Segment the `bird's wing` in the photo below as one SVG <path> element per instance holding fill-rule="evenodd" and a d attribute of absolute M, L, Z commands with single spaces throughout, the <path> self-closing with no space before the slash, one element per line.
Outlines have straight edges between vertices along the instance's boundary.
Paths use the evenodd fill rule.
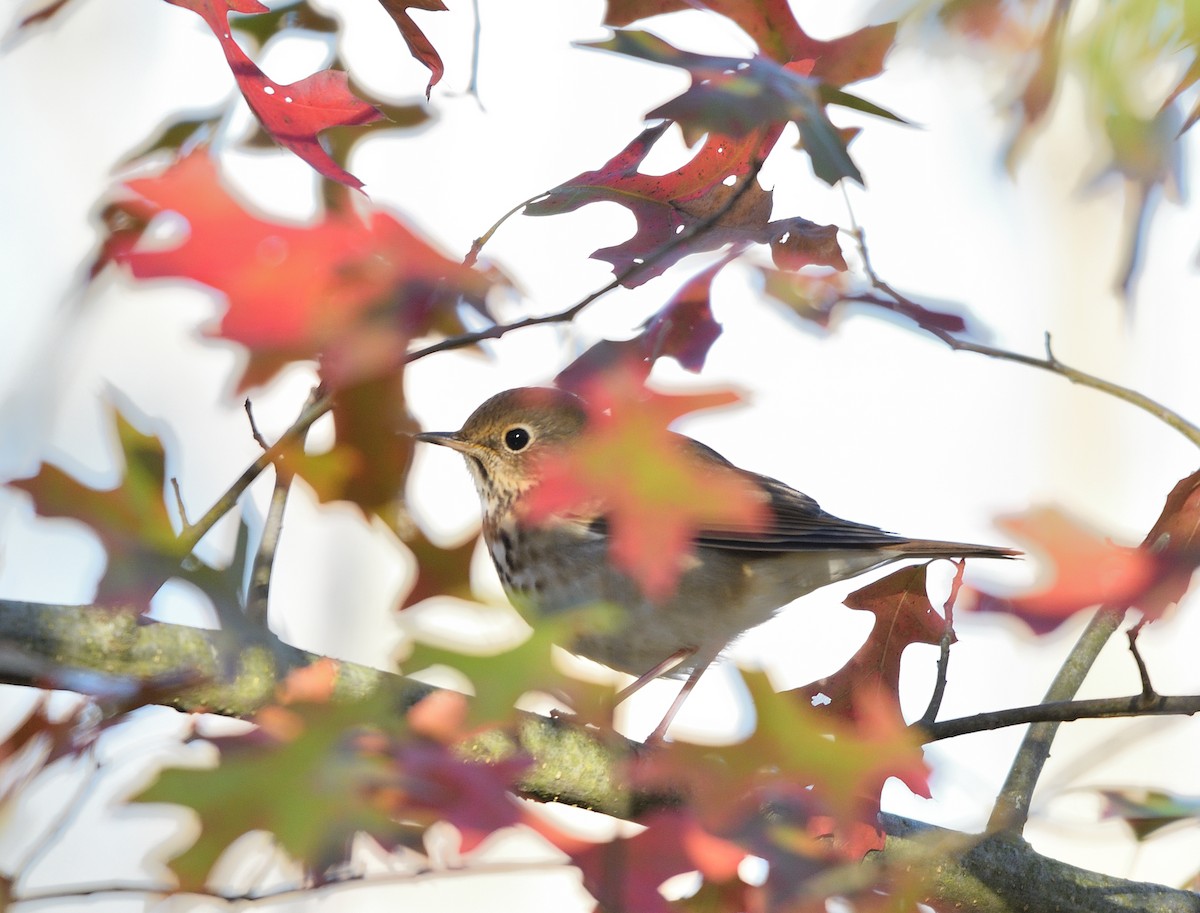
<path fill-rule="evenodd" d="M 905 539 L 876 527 L 842 519 L 823 510 L 813 498 L 773 478 L 739 469 L 715 451 L 700 442 L 690 441 L 690 449 L 701 460 L 736 472 L 760 492 L 768 506 L 768 522 L 765 528 L 740 527 L 731 525 L 701 530 L 696 537 L 697 544 L 717 548 L 758 551 L 786 551 L 870 548 L 897 544 Z"/>
<path fill-rule="evenodd" d="M 740 469 L 707 445 L 680 435 L 690 453 L 703 463 L 718 469 L 733 472 L 748 482 L 767 504 L 768 522 L 765 528 L 728 524 L 699 530 L 694 539 L 695 544 L 713 548 L 745 551 L 772 552 L 835 549 L 866 549 L 898 544 L 908 540 L 873 526 L 845 520 L 823 511 L 814 499 L 775 479 Z M 594 517 L 589 525 L 592 533 L 607 534 L 607 520 L 603 517 Z"/>

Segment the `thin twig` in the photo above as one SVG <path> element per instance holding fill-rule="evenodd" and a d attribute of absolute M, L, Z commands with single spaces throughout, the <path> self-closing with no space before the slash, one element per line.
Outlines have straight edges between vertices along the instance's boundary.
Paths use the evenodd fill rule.
<path fill-rule="evenodd" d="M 1073 383 L 1100 391 L 1145 411 L 1185 436 L 1193 444 L 1200 448 L 1200 427 L 1188 421 L 1178 413 L 1139 392 L 1068 366 L 1062 362 L 1053 354 L 1049 332 L 1045 334 L 1046 357 L 1039 358 L 959 338 L 947 331 L 927 323 L 919 323 L 921 329 L 938 339 L 953 350 L 971 352 L 992 358 L 1021 364 L 1054 373 Z M 881 279 L 872 266 L 863 230 L 857 227 L 854 231 L 863 260 L 864 269 L 874 288 L 893 300 L 889 301 L 869 295 L 846 295 L 846 300 L 868 304 L 895 311 L 900 304 L 904 309 L 920 307 L 916 303 L 893 288 Z"/>
<path fill-rule="evenodd" d="M 751 186 L 755 185 L 764 162 L 762 158 L 754 158 L 743 181 L 722 205 L 707 217 L 674 236 L 641 262 L 633 264 L 600 289 L 589 294 L 566 309 L 550 314 L 527 318 L 507 324 L 500 324 L 474 332 L 457 335 L 408 353 L 402 363 L 407 364 L 439 352 L 463 348 L 486 340 L 498 338 L 512 331 L 545 324 L 569 322 L 585 308 L 603 296 L 619 287 L 632 277 L 653 267 L 675 250 L 711 228 L 733 209 Z M 473 252 L 487 239 L 500 223 L 499 222 L 481 239 L 477 240 Z M 501 221 L 532 201 L 535 197 L 520 204 L 504 216 Z"/>
<path fill-rule="evenodd" d="M 1192 716 L 1200 712 L 1200 695 L 1177 695 L 1171 696 L 1138 694 L 1130 696 L 1071 701 L 1050 701 L 1032 705 L 982 713 L 928 724 L 912 724 L 924 730 L 923 738 L 930 742 L 983 731 L 989 731 L 1017 725 L 1033 724 L 1033 728 L 1086 719 L 1104 719 L 1174 715 Z"/>
<path fill-rule="evenodd" d="M 517 204 L 504 214 L 482 235 L 474 240 L 463 262 L 465 266 L 472 266 L 477 262 L 479 254 L 484 246 L 504 223 L 512 216 L 530 204 L 547 196 L 547 192 L 542 192 Z"/>
<path fill-rule="evenodd" d="M 939 644 L 939 657 L 937 665 L 935 686 L 925 713 L 918 722 L 919 726 L 927 727 L 934 723 L 940 710 L 947 684 L 949 652 L 955 636 L 953 625 L 953 608 L 963 582 L 965 566 L 965 560 L 952 561 L 956 570 L 947 599 L 944 604 L 944 628 Z"/>
<path fill-rule="evenodd" d="M 180 518 L 182 528 L 186 529 L 190 526 L 185 505 L 183 499 L 179 482 L 177 477 L 171 476 L 170 480 Z"/>
<path fill-rule="evenodd" d="M 253 462 L 194 525 L 185 529 L 181 537 L 182 544 L 190 551 L 224 515 L 234 508 L 239 498 L 267 467 L 271 465 L 287 448 L 302 438 L 312 424 L 332 408 L 333 398 L 329 393 L 322 393 L 305 408 L 289 428 L 285 430 L 278 440 Z"/>
<path fill-rule="evenodd" d="M 247 620 L 261 629 L 268 628 L 268 604 L 273 565 L 281 533 L 287 500 L 294 474 L 286 465 L 281 456 L 274 460 L 275 480 L 268 511 L 253 562 L 246 599 L 245 614 Z M 257 427 L 249 398 L 244 405 L 254 438 L 266 452 L 270 449 Z M 305 403 L 304 409 L 311 407 L 320 397 L 320 387 L 313 389 Z M 304 441 L 302 434 L 297 443 Z"/>
<path fill-rule="evenodd" d="M 250 428 L 253 439 L 259 444 L 263 451 L 268 451 L 270 447 L 258 428 L 254 416 L 251 400 L 247 397 L 244 401 L 243 406 Z M 305 405 L 309 405 L 312 401 L 311 395 Z"/>
<path fill-rule="evenodd" d="M 1130 651 L 1136 663 L 1139 673 L 1142 689 L 1142 695 L 1145 700 L 1152 701 L 1157 695 L 1152 685 L 1146 664 L 1137 645 L 1138 635 L 1146 623 L 1146 619 L 1142 618 L 1126 632 Z"/>
<path fill-rule="evenodd" d="M 479 68 L 481 44 L 481 21 L 479 0 L 473 0 L 472 7 L 474 22 L 472 37 L 470 76 L 466 93 L 474 97 L 481 111 L 485 109 L 479 94 Z"/>
<path fill-rule="evenodd" d="M 569 322 L 582 310 L 638 273 L 654 266 L 678 247 L 710 228 L 734 208 L 749 188 L 757 182 L 764 160 L 756 157 L 741 184 L 717 210 L 688 229 L 674 236 L 642 262 L 629 267 L 602 288 L 586 296 L 568 308 L 555 313 L 492 326 L 483 330 L 451 337 L 406 354 L 400 364 L 406 365 L 438 352 L 459 349 L 490 339 L 495 339 L 513 331 L 543 324 Z M 185 528 L 180 540 L 189 552 L 226 513 L 233 509 L 241 495 L 284 450 L 302 438 L 312 424 L 332 407 L 334 397 L 326 392 L 311 400 L 293 424 L 256 460 L 250 465 L 194 526 Z M 513 208 L 473 246 L 469 259 L 505 219 L 538 197 L 534 197 Z"/>

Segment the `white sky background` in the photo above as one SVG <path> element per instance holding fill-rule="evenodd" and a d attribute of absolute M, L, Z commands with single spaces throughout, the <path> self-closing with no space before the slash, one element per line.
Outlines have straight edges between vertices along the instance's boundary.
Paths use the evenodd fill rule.
<path fill-rule="evenodd" d="M 221 311 L 216 297 L 200 289 L 136 284 L 112 274 L 81 296 L 78 271 L 96 237 L 88 217 L 119 158 L 149 135 L 168 110 L 216 105 L 233 87 L 217 43 L 196 15 L 162 3 L 76 0 L 76 9 L 0 54 L 0 97 L 7 141 L 1 145 L 0 474 L 26 476 L 48 458 L 100 485 L 117 481 L 102 402 L 111 389 L 168 442 L 168 472 L 178 475 L 189 511 L 198 516 L 257 453 L 229 381 L 237 349 L 194 336 Z M 663 364 L 654 374 L 664 387 L 734 385 L 748 396 L 745 408 L 691 418 L 683 427 L 738 463 L 797 485 L 835 513 L 916 536 L 1002 542 L 991 518 L 1055 502 L 1125 543 L 1140 540 L 1175 481 L 1195 468 L 1196 454 L 1183 438 L 1130 407 L 1015 366 L 950 352 L 894 322 L 852 314 L 831 334 L 816 334 L 765 303 L 737 268 L 720 277 L 713 308 L 726 329 L 698 380 Z M 881 275 L 920 300 L 964 303 L 996 344 L 1038 355 L 1047 329 L 1063 361 L 1140 390 L 1192 418 L 1200 417 L 1200 393 L 1192 373 L 1196 337 L 1195 206 L 1166 202 L 1156 208 L 1131 317 L 1111 291 L 1124 235 L 1122 186 L 1114 178 L 1084 189 L 1095 172 L 1073 84 L 1013 180 L 1000 166 L 1004 124 L 991 112 L 1005 78 L 948 53 L 894 51 L 884 76 L 855 90 L 922 126 L 911 129 L 868 119 L 851 149 L 869 184 L 848 193 Z M 447 63 L 447 77 L 433 92 L 431 126 L 362 143 L 350 165 L 376 204 L 392 206 L 454 257 L 514 204 L 609 158 L 640 130 L 643 114 L 686 87 L 684 73 L 570 45 L 602 36 L 600 2 L 482 0 L 481 105 L 466 95 L 472 18 L 462 1 L 449 13 L 415 15 Z M 1200 834 L 1188 828 L 1136 851 L 1119 824 L 1094 825 L 1098 804 L 1077 785 L 1156 785 L 1193 793 L 1198 731 L 1194 720 L 1074 723 L 1061 732 L 1028 833 L 1038 848 L 1075 863 L 1137 878 L 1177 881 L 1193 872 Z M 272 595 L 274 628 L 298 646 L 385 666 L 402 638 L 390 609 L 408 570 L 399 548 L 344 506 L 317 507 L 302 491 L 292 497 Z M 595 338 L 627 336 L 705 261 L 693 258 L 661 278 L 593 305 L 571 333 L 553 327 L 510 335 L 479 354 L 446 353 L 413 366 L 408 384 L 414 410 L 427 428 L 454 429 L 485 396 L 510 386 L 546 381 Z M 505 308 L 553 312 L 607 283 L 611 272 L 587 254 L 631 235 L 633 218 L 616 205 L 596 204 L 564 217 L 512 219 L 485 249 L 527 292 Z M 1038 642 L 1003 619 L 960 617 L 943 717 L 1037 701 L 1081 624 Z M 98 544 L 71 522 L 34 520 L 27 498 L 0 492 L 0 596 L 50 602 L 88 601 L 104 566 Z M 813 594 L 742 640 L 731 653 L 740 663 L 766 665 L 782 688 L 832 673 L 866 636 L 863 620 L 839 605 L 858 580 Z M 934 801 L 888 789 L 887 808 L 954 827 L 981 827 L 1021 733 L 1017 730 L 966 737 L 932 747 Z M 152 847 L 162 834 L 103 810 L 105 790 L 119 791 L 119 773 L 94 790 L 80 824 L 45 852 L 31 883 L 102 881 L 133 867 L 139 840 Z M 336 3 L 347 22 L 343 54 L 368 89 L 398 101 L 420 95 L 427 80 L 374 0 Z M 467 475 L 453 454 L 420 451 L 410 498 L 418 517 L 447 542 L 466 534 L 479 510 Z M 303 218 L 315 199 L 312 171 L 286 152 L 256 150 L 225 155 L 229 180 L 271 210 Z M 761 180 L 776 189 L 777 213 L 849 225 L 843 194 L 815 181 L 802 153 L 775 154 Z M 1140 641 L 1160 691 L 1197 693 L 1194 610 L 1151 627 Z M 679 737 L 731 738 L 751 724 L 739 715 L 737 676 L 729 669 L 708 675 L 678 720 Z M 288 425 L 305 397 L 312 373 L 297 368 L 253 397 L 259 425 L 269 437 Z M 715 18 L 691 13 L 663 35 L 692 50 L 748 55 L 751 42 Z M 888 17 L 864 4 L 795 3 L 803 27 L 828 38 Z M 325 48 L 317 41 L 270 47 L 257 60 L 277 82 L 293 81 L 324 65 Z M 1084 697 L 1137 691 L 1136 668 L 1116 638 L 1083 690 Z M 906 653 L 906 711 L 919 716 L 932 679 L 933 648 Z M 21 859 L 45 807 L 22 808 L 0 835 L 0 862 Z M 1021 587 L 1037 572 L 1035 562 L 973 568 L 974 581 Z M 675 686 L 663 685 L 629 711 L 630 731 L 649 730 Z M 562 873 L 553 885 L 505 883 L 507 897 L 561 901 Z M 157 607 L 173 617 L 211 624 L 204 610 L 172 597 Z M 435 892 L 439 906 L 475 887 L 465 879 L 409 888 Z M 132 725 L 111 750 L 140 757 L 149 737 Z M 205 544 L 210 558 L 228 553 L 235 525 L 227 520 Z M 249 118 L 242 106 L 215 144 L 236 143 Z M 146 714 L 146 732 L 175 730 L 175 714 Z M 99 839 L 119 852 L 80 867 Z M 666 171 L 673 162 L 657 148 L 645 168 Z"/>

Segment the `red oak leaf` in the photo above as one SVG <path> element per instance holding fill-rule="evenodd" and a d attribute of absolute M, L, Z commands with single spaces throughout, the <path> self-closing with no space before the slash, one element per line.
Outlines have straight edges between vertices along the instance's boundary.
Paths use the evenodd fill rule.
<path fill-rule="evenodd" d="M 215 165 L 203 149 L 197 149 L 154 177 L 131 180 L 126 186 L 132 197 L 117 204 L 142 226 L 159 213 L 176 212 L 188 221 L 188 235 L 173 247 L 144 249 L 135 244 L 136 234 L 127 234 L 112 246 L 112 257 L 139 278 L 174 277 L 191 279 L 223 292 L 230 302 L 215 334 L 248 347 L 251 357 L 238 388 L 264 383 L 287 362 L 320 358 L 325 383 L 338 388 L 395 371 L 402 360 L 410 338 L 438 329 L 454 330 L 459 326 L 456 309 L 460 297 L 481 309 L 492 280 L 441 255 L 387 212 L 374 210 L 361 217 L 350 211 L 333 212 L 311 225 L 283 224 L 251 213 L 222 186 Z"/>
<path fill-rule="evenodd" d="M 663 882 L 675 875 L 697 870 L 708 882 L 730 882 L 736 877 L 738 865 L 749 854 L 737 844 L 708 832 L 687 809 L 670 809 L 657 812 L 640 821 L 647 829 L 634 836 L 593 845 L 572 854 L 572 860 L 581 870 L 585 886 L 603 910 L 669 913 L 676 908 L 665 899 L 658 889 Z"/>
<path fill-rule="evenodd" d="M 376 805 L 396 819 L 428 818 L 428 823 L 441 819 L 456 825 L 461 835 L 463 852 L 472 850 L 494 831 L 521 822 L 525 815 L 510 790 L 530 762 L 526 757 L 513 757 L 487 762 L 465 760 L 453 748 L 433 741 L 410 739 L 397 743 L 392 752 L 393 776 L 379 791 Z"/>
<path fill-rule="evenodd" d="M 446 11 L 447 8 L 441 0 L 378 0 L 396 24 L 412 55 L 430 70 L 430 79 L 426 89 L 426 98 L 429 98 L 432 87 L 440 81 L 444 73 L 444 64 L 432 44 L 412 19 L 408 11 L 413 8 L 426 11 Z"/>
<path fill-rule="evenodd" d="M 814 796 L 826 809 L 839 830 L 861 822 L 875 828 L 881 788 L 888 777 L 896 777 L 916 794 L 929 797 L 928 775 L 919 735 L 907 727 L 884 692 L 861 691 L 856 700 L 856 712 L 852 720 L 843 720 L 793 699 L 792 694 L 775 694 L 763 675 L 746 675 L 759 717 L 758 728 L 747 744 L 755 745 L 762 758 L 773 757 L 780 770 L 794 769 L 806 784 L 812 784 Z"/>
<path fill-rule="evenodd" d="M 848 720 L 858 720 L 865 701 L 870 703 L 870 713 L 877 714 L 884 709 L 900 727 L 904 725 L 898 693 L 901 661 L 904 650 L 912 643 L 938 644 L 946 631 L 947 621 L 935 611 L 926 594 L 926 565 L 922 564 L 902 569 L 850 594 L 843 603 L 851 609 L 869 611 L 876 616 L 875 624 L 866 642 L 844 666 L 832 675 L 790 692 L 811 706 L 820 694 L 829 700 L 816 707 Z"/>
<path fill-rule="evenodd" d="M 1035 551 L 1041 551 L 1053 567 L 1054 578 L 1047 586 L 1030 594 L 1005 598 L 982 594 L 976 607 L 985 611 L 1001 611 L 1021 616 L 1038 634 L 1051 630 L 1075 612 L 1100 604 L 1130 606 L 1150 590 L 1158 580 L 1159 563 L 1148 550 L 1118 546 L 1096 534 L 1068 516 L 1054 509 L 1043 508 L 1024 516 L 1004 518 L 998 522 L 1017 537 L 1029 541 Z"/>
<path fill-rule="evenodd" d="M 605 372 L 622 363 L 632 366 L 644 365 L 642 380 L 646 379 L 655 360 L 661 357 L 672 357 L 685 369 L 695 374 L 701 371 L 709 349 L 721 333 L 721 327 L 713 318 L 710 302 L 710 291 L 713 278 L 730 260 L 726 258 L 693 278 L 659 311 L 643 324 L 643 331 L 633 339 L 619 341 L 603 340 L 592 346 L 555 377 L 555 385 L 578 392 L 597 374 Z"/>
<path fill-rule="evenodd" d="M 732 392 L 670 397 L 648 390 L 639 382 L 640 369 L 622 366 L 590 381 L 582 392 L 590 410 L 587 428 L 570 450 L 548 453 L 539 470 L 539 484 L 527 493 L 520 507 L 531 522 L 552 522 L 558 517 L 571 514 L 602 517 L 607 521 L 612 561 L 625 570 L 651 599 L 662 600 L 672 593 L 696 533 L 707 525 L 731 524 L 756 528 L 764 525 L 766 509 L 752 484 L 727 467 L 706 458 L 683 437 L 666 430 L 669 423 L 687 412 L 731 404 L 738 399 Z"/>
<path fill-rule="evenodd" d="M 795 122 L 800 130 L 802 144 L 811 157 L 815 173 L 831 185 L 846 176 L 862 182 L 861 175 L 846 151 L 848 137 L 831 124 L 825 109 L 830 102 L 898 121 L 898 116 L 808 74 L 808 67 L 801 64 L 782 65 L 761 55 L 747 59 L 704 55 L 681 50 L 649 32 L 619 29 L 610 39 L 585 45 L 687 70 L 693 81 L 687 92 L 649 112 L 647 116 L 671 118 L 679 122 L 690 143 L 700 134 L 710 131 L 738 139 L 755 132 L 763 133 L 789 122 Z"/>
<path fill-rule="evenodd" d="M 910 729 L 877 693 L 863 691 L 857 717 L 846 720 L 797 700 L 792 693 L 776 693 L 762 673 L 746 673 L 758 720 L 754 733 L 742 743 L 724 748 L 718 757 L 705 747 L 672 742 L 650 756 L 635 759 L 629 776 L 636 787 L 652 793 L 662 789 L 692 797 L 693 808 L 710 832 L 736 835 L 740 843 L 762 857 L 796 857 L 794 875 L 811 874 L 813 865 L 833 855 L 843 858 L 877 847 L 883 836 L 877 831 L 880 792 L 886 779 L 896 776 L 917 794 L 928 796 L 928 774 L 918 733 Z M 803 838 L 772 847 L 779 835 L 757 834 L 754 819 L 765 812 Z M 836 835 L 836 845 L 818 842 L 815 838 Z"/>
<path fill-rule="evenodd" d="M 717 249 L 729 243 L 737 250 L 754 243 L 781 244 L 796 232 L 836 234 L 836 226 L 817 226 L 801 217 L 770 222 L 772 194 L 757 183 L 755 160 L 763 160 L 778 137 L 778 130 L 770 130 L 765 138 L 748 137 L 738 140 L 711 134 L 694 157 L 680 169 L 665 175 L 647 175 L 638 170 L 651 147 L 670 125 L 664 123 L 647 129 L 599 170 L 583 173 L 549 191 L 545 197 L 528 205 L 524 213 L 535 216 L 567 213 L 593 202 L 616 202 L 629 208 L 638 223 L 636 235 L 621 244 L 595 251 L 591 256 L 611 263 L 624 286 L 634 287 L 654 278 L 688 254 Z"/>
<path fill-rule="evenodd" d="M 1159 566 L 1158 580 L 1137 600 L 1137 606 L 1149 619 L 1157 618 L 1169 607 L 1180 600 L 1190 586 L 1195 570 L 1200 564 L 1200 470 L 1179 481 L 1169 494 L 1159 517 L 1140 547 L 1155 557 Z"/>
<path fill-rule="evenodd" d="M 756 42 L 763 54 L 780 63 L 806 62 L 807 68 L 801 71 L 838 86 L 877 75 L 882 69 L 883 58 L 895 39 L 896 23 L 873 26 L 828 42 L 810 38 L 797 23 L 788 0 L 707 0 L 703 7 L 735 22 Z M 624 26 L 645 17 L 694 8 L 690 0 L 609 0 L 605 25 Z"/>
<path fill-rule="evenodd" d="M 228 21 L 229 12 L 252 14 L 268 12 L 268 8 L 255 0 L 167 0 L 172 4 L 191 10 L 201 16 L 219 41 L 240 91 L 264 128 L 279 144 L 292 151 L 325 177 L 357 189 L 363 183 L 336 163 L 318 142 L 317 133 L 335 126 L 368 124 L 384 117 L 376 108 L 353 95 L 348 88 L 348 76 L 343 72 L 323 70 L 291 84 L 279 84 L 267 77 L 242 50 L 232 36 Z"/>
<path fill-rule="evenodd" d="M 159 438 L 142 434 L 118 412 L 112 413 L 125 470 L 119 487 L 103 491 L 88 487 L 52 465 L 43 465 L 35 477 L 11 482 L 10 486 L 27 492 L 32 496 L 37 514 L 47 517 L 69 517 L 87 524 L 98 536 L 107 554 L 107 566 L 96 595 L 96 603 L 108 605 L 130 605 L 140 611 L 148 608 L 150 598 L 170 576 L 176 575 L 187 549 L 178 539 L 165 502 L 165 454 Z"/>
<path fill-rule="evenodd" d="M 415 578 L 411 588 L 398 608 L 403 610 L 433 596 L 447 594 L 466 599 L 472 599 L 469 574 L 477 538 L 474 534 L 457 547 L 443 548 L 435 545 L 421 532 L 405 539 L 404 544 L 416 561 Z"/>

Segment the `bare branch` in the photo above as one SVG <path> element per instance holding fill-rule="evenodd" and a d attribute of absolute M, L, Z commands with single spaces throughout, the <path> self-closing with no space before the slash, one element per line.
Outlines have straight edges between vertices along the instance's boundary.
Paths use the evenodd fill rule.
<path fill-rule="evenodd" d="M 1050 753 L 1050 748 L 1059 726 L 1059 721 L 1035 723 L 1027 732 L 994 806 L 989 822 L 989 830 L 1021 833 L 1027 820 L 1033 792 Z M 1126 612 L 1124 608 L 1104 607 L 1097 612 L 1083 632 L 1045 694 L 1044 704 L 1053 704 L 1073 699 L 1100 652 L 1122 621 Z"/>
<path fill-rule="evenodd" d="M 1200 713 L 1200 695 L 1185 695 L 1169 696 L 1145 693 L 1130 696 L 1073 701 L 1058 701 L 988 712 L 929 724 L 917 723 L 924 731 L 928 740 L 932 742 L 967 734 L 1027 724 L 1055 724 L 1086 719 L 1104 719 L 1176 715 L 1190 716 Z"/>

